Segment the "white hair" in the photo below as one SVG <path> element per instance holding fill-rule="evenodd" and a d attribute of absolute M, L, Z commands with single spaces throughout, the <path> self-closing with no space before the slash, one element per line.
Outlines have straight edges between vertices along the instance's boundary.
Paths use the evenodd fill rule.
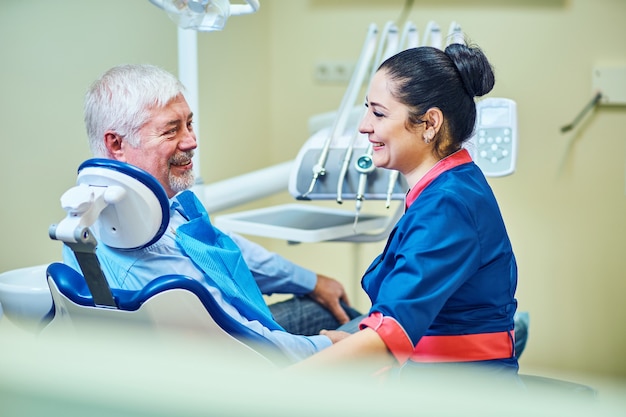
<path fill-rule="evenodd" d="M 128 64 L 114 67 L 107 71 L 91 85 L 85 97 L 84 106 L 84 119 L 91 151 L 94 157 L 109 157 L 103 138 L 106 131 L 113 131 L 122 137 L 133 147 L 139 146 L 138 130 L 147 122 L 151 108 L 166 106 L 173 98 L 184 93 L 184 87 L 177 78 L 170 73 L 154 65 L 143 64 L 135 65 Z"/>

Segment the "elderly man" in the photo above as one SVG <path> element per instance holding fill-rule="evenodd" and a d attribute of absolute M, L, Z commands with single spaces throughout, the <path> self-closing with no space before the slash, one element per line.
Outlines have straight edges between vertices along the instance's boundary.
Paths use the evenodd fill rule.
<path fill-rule="evenodd" d="M 170 200 L 170 223 L 164 235 L 154 244 L 146 248 L 130 251 L 120 251 L 99 244 L 97 254 L 108 282 L 112 288 L 138 289 L 154 278 L 169 273 L 183 274 L 199 280 L 207 287 L 226 313 L 245 326 L 264 337 L 294 361 L 302 359 L 331 345 L 333 341 L 327 336 L 318 334 L 323 329 L 333 329 L 359 315 L 349 305 L 343 286 L 335 280 L 302 268 L 238 235 L 228 235 L 212 226 L 200 203 L 188 189 L 193 185 L 192 156 L 197 144 L 193 126 L 193 115 L 183 94 L 185 87 L 171 74 L 153 65 L 123 65 L 112 68 L 92 84 L 85 97 L 85 121 L 90 147 L 94 157 L 111 159 L 131 164 L 148 172 L 160 182 Z M 203 263 L 190 257 L 197 248 L 185 246 L 190 239 L 197 245 L 199 236 L 210 237 L 202 241 L 200 250 L 209 253 L 216 248 L 228 250 L 244 260 L 237 267 L 228 264 L 229 271 L 212 271 L 227 276 L 226 285 L 238 280 L 243 291 L 235 295 L 213 278 Z M 288 300 L 270 305 L 259 305 L 260 294 L 285 293 L 296 295 Z M 79 271 L 75 257 L 69 249 L 64 248 L 64 261 Z M 258 300 L 256 304 L 248 299 Z"/>

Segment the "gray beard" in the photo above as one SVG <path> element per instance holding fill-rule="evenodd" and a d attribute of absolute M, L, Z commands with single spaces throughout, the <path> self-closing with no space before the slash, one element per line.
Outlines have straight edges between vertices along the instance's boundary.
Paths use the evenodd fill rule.
<path fill-rule="evenodd" d="M 173 176 L 170 172 L 169 179 L 170 186 L 173 191 L 177 193 L 185 190 L 191 188 L 194 184 L 195 180 L 193 171 L 189 170 L 182 176 Z"/>

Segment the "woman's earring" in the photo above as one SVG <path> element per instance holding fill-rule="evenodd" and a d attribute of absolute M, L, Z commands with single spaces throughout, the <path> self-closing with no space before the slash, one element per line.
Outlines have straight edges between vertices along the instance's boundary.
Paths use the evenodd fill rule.
<path fill-rule="evenodd" d="M 424 141 L 427 144 L 431 143 L 434 137 L 434 129 L 430 128 L 426 130 L 423 135 Z"/>

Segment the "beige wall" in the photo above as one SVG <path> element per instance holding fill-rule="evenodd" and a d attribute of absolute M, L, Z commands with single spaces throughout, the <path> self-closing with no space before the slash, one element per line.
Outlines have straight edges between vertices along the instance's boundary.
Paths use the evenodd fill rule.
<path fill-rule="evenodd" d="M 520 142 L 517 172 L 510 177 L 490 179 L 503 212 L 518 259 L 520 277 L 518 291 L 519 309 L 531 312 L 530 342 L 521 362 L 523 369 L 551 369 L 626 377 L 626 334 L 622 324 L 626 318 L 625 289 L 626 249 L 626 166 L 625 107 L 601 107 L 574 132 L 562 135 L 558 129 L 571 121 L 591 97 L 591 72 L 594 64 L 626 63 L 626 2 L 619 0 L 562 0 L 540 1 L 512 0 L 417 0 L 408 17 L 422 30 L 432 18 L 445 29 L 455 19 L 470 37 L 483 48 L 496 68 L 497 83 L 492 95 L 514 98 L 518 104 Z M 89 83 L 111 65 L 126 62 L 150 62 L 177 72 L 176 29 L 164 13 L 144 1 L 110 0 L 105 2 L 27 0 L 0 3 L 0 85 L 4 174 L 0 189 L 3 198 L 0 210 L 0 271 L 58 260 L 61 244 L 48 240 L 47 227 L 63 217 L 58 197 L 75 182 L 76 167 L 89 156 L 82 124 L 82 95 Z M 309 0 L 261 0 L 261 10 L 256 15 L 230 18 L 224 32 L 199 35 L 200 65 L 200 114 L 202 177 L 207 181 L 219 180 L 294 158 L 307 136 L 307 119 L 314 114 L 337 109 L 346 85 L 317 84 L 311 75 L 318 60 L 356 60 L 368 25 L 373 22 L 379 25 L 399 17 L 403 1 Z M 358 288 L 358 276 L 382 247 L 382 243 L 357 245 L 334 243 L 288 246 L 285 242 L 257 239 L 277 251 L 309 267 L 344 280 L 355 304 L 367 309 L 367 300 Z M 292 201 L 286 193 L 268 201 Z"/>

